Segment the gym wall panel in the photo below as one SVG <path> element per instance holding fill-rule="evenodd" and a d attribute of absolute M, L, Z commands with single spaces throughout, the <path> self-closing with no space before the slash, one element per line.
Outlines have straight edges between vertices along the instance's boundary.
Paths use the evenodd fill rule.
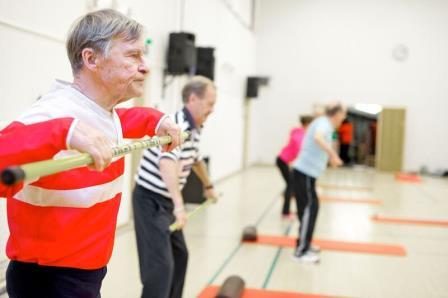
<path fill-rule="evenodd" d="M 4 277 L 6 265 L 8 260 L 5 249 L 7 241 L 9 235 L 9 231 L 7 223 L 6 210 L 6 200 L 2 198 L 0 198 L 0 285 Z"/>
<path fill-rule="evenodd" d="M 209 118 L 204 130 L 203 143 L 203 154 L 211 156 L 210 170 L 213 178 L 218 179 L 234 173 L 242 168 L 243 149 L 243 103 L 245 95 L 245 85 L 246 77 L 253 74 L 255 70 L 255 58 L 253 54 L 255 50 L 255 37 L 252 31 L 242 24 L 239 20 L 223 1 L 196 0 L 186 7 L 185 16 L 185 31 L 197 32 L 197 45 L 216 47 L 215 57 L 216 61 L 215 74 L 215 81 L 218 93 L 218 100 L 214 112 Z M 243 11 L 236 11 L 237 14 Z"/>
<path fill-rule="evenodd" d="M 390 107 L 406 107 L 404 151 L 404 170 L 417 170 L 425 164 L 431 170 L 448 167 L 445 149 L 448 145 L 448 139 L 437 137 L 448 135 L 448 123 L 445 112 L 448 108 L 448 71 L 446 67 L 448 63 L 448 2 L 440 0 L 421 1 L 391 0 L 370 1 L 290 0 L 280 1 L 257 1 L 255 32 L 257 39 L 257 73 L 266 74 L 272 77 L 269 87 L 262 91 L 259 100 L 254 102 L 250 158 L 254 162 L 273 163 L 275 156 L 287 140 L 289 131 L 296 124 L 298 114 L 311 113 L 313 104 L 338 99 L 350 104 L 359 103 L 375 103 Z M 400 45 L 405 45 L 410 52 L 405 62 L 394 59 L 393 50 Z M 269 143 L 265 142 L 267 134 L 270 138 Z"/>
<path fill-rule="evenodd" d="M 73 21 L 86 11 L 88 1 L 84 0 L 79 1 L 69 0 L 41 0 L 37 1 L 31 0 L 22 0 L 16 1 L 0 0 L 0 20 L 10 23 L 38 32 L 63 40 L 65 39 L 68 30 Z"/>
<path fill-rule="evenodd" d="M 5 250 L 7 239 L 9 235 L 6 214 L 6 200 L 2 198 L 0 198 L 0 248 L 0 264 L 7 260 Z M 1 266 L 0 266 L 1 269 L 3 267 Z M 1 276 L 1 271 L 0 274 Z"/>
<path fill-rule="evenodd" d="M 5 249 L 7 240 L 9 235 L 9 231 L 7 223 L 6 210 L 6 199 L 0 197 L 0 282 L 3 278 L 4 274 L 3 270 L 5 262 L 7 262 L 8 258 L 7 260 Z M 0 129 L 4 128 L 7 123 L 0 121 Z"/>
<path fill-rule="evenodd" d="M 2 40 L 0 47 L 1 54 L 0 61 L 1 68 L 0 75 L 1 88 L 0 89 L 0 97 L 5 108 L 0 110 L 0 120 L 5 121 L 10 121 L 16 118 L 28 108 L 38 97 L 46 92 L 50 87 L 55 78 L 67 80 L 71 80 L 71 72 L 68 60 L 66 57 L 64 44 L 43 38 L 37 35 L 12 28 L 0 24 L 0 36 Z"/>
<path fill-rule="evenodd" d="M 0 0 L 0 50 L 2 54 L 0 58 L 0 64 L 2 68 L 0 75 L 1 86 L 0 95 L 3 104 L 9 108 L 0 110 L 0 119 L 9 121 L 15 118 L 42 94 L 46 92 L 55 78 L 71 80 L 71 70 L 66 57 L 64 41 L 70 25 L 75 19 L 85 11 L 85 1 L 65 1 L 50 0 L 36 1 L 28 0 L 14 1 Z"/>

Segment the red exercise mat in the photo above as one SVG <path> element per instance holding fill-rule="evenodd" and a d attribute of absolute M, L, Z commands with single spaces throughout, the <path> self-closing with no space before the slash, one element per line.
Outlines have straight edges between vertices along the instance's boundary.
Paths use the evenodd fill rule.
<path fill-rule="evenodd" d="M 313 244 L 320 246 L 322 250 L 329 250 L 349 252 L 357 253 L 376 254 L 385 255 L 402 256 L 406 256 L 406 251 L 402 246 L 385 244 L 373 243 L 362 243 L 341 241 L 327 240 L 313 240 Z M 268 236 L 258 235 L 257 240 L 255 241 L 245 242 L 248 243 L 270 245 L 277 246 L 292 247 L 296 247 L 296 238 L 292 237 L 284 236 Z"/>
<path fill-rule="evenodd" d="M 395 176 L 395 178 L 397 181 L 415 183 L 421 183 L 422 179 L 421 178 L 418 174 L 406 173 L 396 173 Z"/>
<path fill-rule="evenodd" d="M 347 185 L 330 184 L 322 183 L 318 183 L 317 186 L 320 187 L 330 189 L 348 190 L 355 191 L 371 191 L 372 189 L 372 187 L 365 186 Z"/>
<path fill-rule="evenodd" d="M 242 298 L 329 298 L 337 296 L 332 296 L 313 294 L 309 294 L 289 292 L 275 291 L 256 289 L 245 289 L 243 293 Z M 197 298 L 214 298 L 218 292 L 219 288 L 218 286 L 209 286 L 202 291 Z"/>
<path fill-rule="evenodd" d="M 364 204 L 379 205 L 383 203 L 379 200 L 373 199 L 363 199 L 351 198 L 335 197 L 323 196 L 319 196 L 319 200 L 324 202 L 337 203 L 349 203 Z"/>
<path fill-rule="evenodd" d="M 448 219 L 444 220 L 429 219 L 407 218 L 392 217 L 380 215 L 374 215 L 373 217 L 372 215 L 372 220 L 377 222 L 384 223 L 406 224 L 417 225 L 439 226 L 444 227 L 448 227 Z"/>

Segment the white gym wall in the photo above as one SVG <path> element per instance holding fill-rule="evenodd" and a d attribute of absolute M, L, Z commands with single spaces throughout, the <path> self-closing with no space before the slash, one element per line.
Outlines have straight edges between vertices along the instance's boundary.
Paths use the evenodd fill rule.
<path fill-rule="evenodd" d="M 0 282 L 2 279 L 3 269 L 6 267 L 5 262 L 7 259 L 5 251 L 5 247 L 7 239 L 9 234 L 8 231 L 8 227 L 6 217 L 6 200 L 0 198 Z M 0 121 L 0 129 L 4 128 L 6 124 L 5 122 Z"/>
<path fill-rule="evenodd" d="M 366 1 L 342 0 L 337 1 L 325 0 L 258 0 L 256 4 L 255 31 L 256 39 L 257 73 L 272 76 L 269 88 L 262 89 L 260 98 L 253 102 L 250 147 L 250 161 L 272 164 L 281 147 L 286 142 L 291 127 L 297 124 L 298 114 L 310 113 L 313 103 L 339 99 L 349 104 L 360 103 L 375 103 L 390 107 L 405 107 L 407 111 L 404 156 L 404 166 L 406 170 L 417 170 L 424 165 L 433 170 L 448 168 L 448 158 L 446 153 L 448 146 L 448 123 L 447 119 L 448 101 L 448 1 L 440 0 L 417 1 L 409 0 L 388 0 Z M 392 53 L 398 45 L 407 46 L 409 53 L 407 60 L 401 62 L 394 59 Z"/>

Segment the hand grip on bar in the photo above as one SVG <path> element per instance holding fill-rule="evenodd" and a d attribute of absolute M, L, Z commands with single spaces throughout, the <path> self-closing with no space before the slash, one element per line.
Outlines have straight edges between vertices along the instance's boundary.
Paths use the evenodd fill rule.
<path fill-rule="evenodd" d="M 87 153 L 82 153 L 77 155 L 65 157 L 58 159 L 52 159 L 34 162 L 18 166 L 12 166 L 5 169 L 1 172 L 1 181 L 6 185 L 11 185 L 26 180 L 33 180 L 45 176 L 88 165 L 93 163 L 92 157 Z M 156 136 L 151 138 L 130 143 L 112 148 L 113 152 L 113 157 L 119 157 L 137 150 L 160 146 L 161 145 L 169 144 L 172 140 L 170 136 L 164 136 L 158 137 Z M 181 136 L 184 140 L 190 135 L 186 132 L 183 132 Z"/>

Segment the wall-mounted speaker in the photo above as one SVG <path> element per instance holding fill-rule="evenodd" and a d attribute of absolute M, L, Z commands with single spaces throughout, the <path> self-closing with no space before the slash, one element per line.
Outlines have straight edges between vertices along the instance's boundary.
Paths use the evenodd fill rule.
<path fill-rule="evenodd" d="M 169 42 L 167 60 L 167 70 L 168 74 L 178 75 L 181 74 L 194 74 L 196 70 L 196 60 L 195 35 L 191 33 L 183 32 L 178 33 L 170 33 L 169 38 Z"/>
<path fill-rule="evenodd" d="M 264 86 L 268 85 L 269 81 L 269 77 L 249 77 L 247 78 L 246 91 L 246 98 L 252 99 L 258 97 L 259 89 L 260 86 Z"/>
<path fill-rule="evenodd" d="M 214 50 L 216 49 L 209 47 L 197 47 L 196 49 L 197 57 L 196 74 L 204 76 L 212 80 L 214 80 L 214 73 L 215 63 Z"/>

